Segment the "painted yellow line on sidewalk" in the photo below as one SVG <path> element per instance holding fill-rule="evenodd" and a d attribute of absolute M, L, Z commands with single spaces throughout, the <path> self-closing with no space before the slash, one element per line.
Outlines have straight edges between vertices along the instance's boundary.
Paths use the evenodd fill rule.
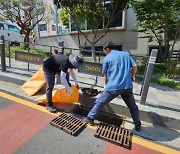
<path fill-rule="evenodd" d="M 132 142 L 134 143 L 150 149 L 166 154 L 180 154 L 180 151 L 178 151 L 168 147 L 155 143 L 152 142 L 144 139 L 138 138 L 140 137 L 132 136 Z M 88 125 L 88 127 L 95 130 L 97 127 L 98 126 L 92 126 Z"/>
<path fill-rule="evenodd" d="M 141 145 L 150 149 L 152 149 L 159 152 L 167 154 L 180 154 L 180 152 L 176 150 L 172 149 L 168 147 L 166 147 L 162 145 L 157 144 L 146 140 L 144 139 L 143 139 L 133 136 L 132 138 L 132 142 L 137 144 Z"/>
<path fill-rule="evenodd" d="M 0 91 L 0 96 L 12 101 L 17 103 L 22 104 L 29 107 L 33 108 L 37 110 L 39 110 L 46 113 L 51 114 L 55 116 L 57 116 L 61 114 L 62 113 L 57 112 L 59 113 L 51 113 L 44 107 L 33 103 L 22 99 L 17 97 L 13 96 L 12 95 L 1 92 Z"/>
<path fill-rule="evenodd" d="M 147 148 L 152 149 L 156 151 L 161 152 L 167 154 L 180 154 L 180 152 L 176 150 L 172 149 L 171 148 L 160 145 L 146 140 L 144 139 L 139 138 L 135 136 L 132 137 L 132 142 L 143 146 Z M 27 106 L 38 110 L 46 113 L 51 114 L 55 116 L 57 116 L 63 113 L 60 112 L 56 113 L 51 113 L 48 111 L 47 111 L 45 107 L 41 106 L 25 100 L 19 98 L 2 92 L 0 92 L 0 97 L 2 97 L 17 103 L 19 103 Z M 98 126 L 93 126 L 87 125 L 87 127 L 95 130 L 97 127 Z"/>

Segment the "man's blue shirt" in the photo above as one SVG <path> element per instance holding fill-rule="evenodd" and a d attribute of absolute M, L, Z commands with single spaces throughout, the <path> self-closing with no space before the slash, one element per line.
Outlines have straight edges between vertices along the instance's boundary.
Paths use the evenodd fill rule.
<path fill-rule="evenodd" d="M 132 88 L 131 71 L 131 67 L 135 65 L 136 65 L 136 63 L 133 59 L 128 52 L 121 51 L 115 50 L 111 50 L 111 52 L 104 58 L 103 63 L 102 74 L 107 74 L 108 80 L 108 84 L 107 82 L 106 89 L 107 91 L 120 90 Z"/>

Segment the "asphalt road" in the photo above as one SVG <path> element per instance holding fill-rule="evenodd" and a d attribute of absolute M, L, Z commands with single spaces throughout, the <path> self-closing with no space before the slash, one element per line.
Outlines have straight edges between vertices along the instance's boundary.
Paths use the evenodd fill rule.
<path fill-rule="evenodd" d="M 8 154 L 15 153 L 19 154 L 26 153 L 33 153 L 37 154 L 42 153 L 65 154 L 108 154 L 131 153 L 135 153 L 139 154 L 148 153 L 154 154 L 159 153 L 166 153 L 175 154 L 180 152 L 175 148 L 165 146 L 160 143 L 147 139 L 142 138 L 135 135 L 132 136 L 132 143 L 130 149 L 127 149 L 123 147 L 103 140 L 93 136 L 97 127 L 92 127 L 88 126 L 81 130 L 76 136 L 72 136 L 57 128 L 49 124 L 49 122 L 61 113 L 51 114 L 42 106 L 35 104 L 29 100 L 20 96 L 0 90 L 0 154 Z M 171 135 L 178 138 L 180 134 L 176 133 Z"/>

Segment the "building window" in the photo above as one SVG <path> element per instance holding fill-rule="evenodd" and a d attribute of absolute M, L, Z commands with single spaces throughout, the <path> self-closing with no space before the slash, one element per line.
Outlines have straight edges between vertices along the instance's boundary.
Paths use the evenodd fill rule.
<path fill-rule="evenodd" d="M 103 46 L 95 46 L 95 51 L 99 51 L 102 53 L 97 53 L 94 55 L 99 56 L 105 56 L 104 52 L 103 51 Z M 83 49 L 85 49 L 82 53 L 83 56 L 90 56 L 93 54 L 89 51 L 85 51 L 87 50 L 91 50 L 91 47 L 89 46 L 87 46 Z M 115 49 L 121 51 L 122 51 L 122 45 L 114 45 Z"/>
<path fill-rule="evenodd" d="M 56 26 L 54 25 L 52 25 L 52 31 L 56 31 Z"/>
<path fill-rule="evenodd" d="M 0 29 L 3 30 L 4 30 L 4 24 L 2 23 L 0 23 Z"/>
<path fill-rule="evenodd" d="M 109 26 L 111 29 L 116 28 L 124 28 L 124 23 L 125 11 L 120 11 L 122 12 L 117 12 L 114 16 L 114 20 Z M 79 28 L 80 26 L 80 30 L 90 30 L 92 29 L 91 24 L 88 24 L 88 20 L 85 19 L 85 22 L 84 20 L 81 24 L 80 22 Z M 109 15 L 110 17 L 112 13 L 111 1 L 107 0 L 104 0 L 104 6 L 107 11 L 108 9 Z M 108 19 L 104 19 L 99 25 L 98 29 L 102 29 L 106 26 L 107 26 Z M 71 28 L 71 32 L 76 31 L 77 31 L 75 24 L 72 23 L 70 27 Z"/>
<path fill-rule="evenodd" d="M 39 31 L 46 31 L 47 29 L 47 25 L 45 24 L 40 24 L 38 25 Z"/>
<path fill-rule="evenodd" d="M 115 19 L 114 19 L 113 23 L 110 24 L 111 29 L 112 28 L 117 27 L 122 27 L 123 25 L 123 19 L 122 21 L 123 17 L 123 12 L 120 12 L 115 15 Z"/>

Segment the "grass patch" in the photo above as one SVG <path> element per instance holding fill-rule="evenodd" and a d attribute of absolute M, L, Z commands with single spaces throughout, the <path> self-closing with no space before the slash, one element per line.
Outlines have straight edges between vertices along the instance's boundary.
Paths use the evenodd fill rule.
<path fill-rule="evenodd" d="M 151 81 L 151 83 L 155 83 L 156 84 L 165 86 L 176 89 L 180 89 L 180 82 L 176 81 L 173 79 L 171 79 L 167 78 L 167 76 L 163 74 L 164 75 L 158 76 L 156 75 L 152 76 Z M 138 82 L 142 82 L 143 80 L 143 76 L 137 75 L 136 78 L 137 83 Z"/>
<path fill-rule="evenodd" d="M 31 52 L 34 53 L 38 54 L 43 55 L 43 59 L 44 57 L 45 59 L 53 55 L 51 54 L 53 53 L 47 52 L 42 51 L 44 50 L 38 49 L 32 49 Z"/>
<path fill-rule="evenodd" d="M 179 69 L 180 62 L 178 61 L 170 61 L 167 63 L 159 63 L 155 64 L 152 77 L 151 79 L 151 83 L 155 83 L 160 85 L 167 86 L 173 88 L 175 88 L 180 89 L 180 67 Z M 140 66 L 138 66 L 138 74 L 136 80 L 138 81 L 142 81 L 143 79 L 144 73 L 146 68 L 147 60 L 145 59 L 143 59 Z"/>

